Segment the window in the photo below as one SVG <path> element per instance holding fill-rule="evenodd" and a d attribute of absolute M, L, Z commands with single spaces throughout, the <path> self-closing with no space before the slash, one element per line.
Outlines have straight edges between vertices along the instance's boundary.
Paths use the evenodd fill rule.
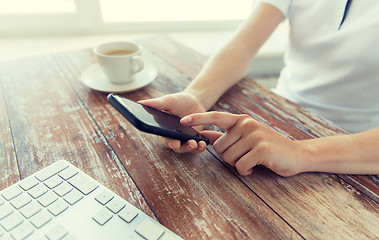
<path fill-rule="evenodd" d="M 0 14 L 35 14 L 58 13 L 72 13 L 76 11 L 76 6 L 74 0 L 0 0 Z"/>
<path fill-rule="evenodd" d="M 42 35 L 86 33 L 106 33 L 140 31 L 170 31 L 231 29 L 236 27 L 242 19 L 246 18 L 251 10 L 253 0 L 225 0 L 221 1 L 216 0 L 106 0 L 0 0 L 0 35 Z"/>
<path fill-rule="evenodd" d="M 211 21 L 240 20 L 246 17 L 251 8 L 252 2 L 251 0 L 240 0 L 236 1 L 230 0 L 161 0 L 137 0 L 100 0 L 103 18 L 105 22 L 135 22 L 158 21 Z"/>

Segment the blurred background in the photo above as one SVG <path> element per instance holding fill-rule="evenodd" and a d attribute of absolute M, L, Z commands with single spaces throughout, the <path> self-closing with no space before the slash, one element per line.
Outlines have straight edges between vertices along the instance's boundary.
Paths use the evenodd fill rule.
<path fill-rule="evenodd" d="M 219 49 L 232 35 L 241 22 L 248 16 L 252 9 L 255 0 L 194 0 L 188 1 L 178 0 L 50 0 L 0 0 L 0 62 L 37 55 L 66 51 L 82 48 L 90 48 L 107 41 L 126 41 L 158 34 L 167 34 L 185 44 L 204 55 L 209 56 Z M 283 22 L 261 50 L 253 61 L 248 75 L 268 88 L 273 87 L 283 64 L 282 58 L 288 43 L 288 22 Z"/>

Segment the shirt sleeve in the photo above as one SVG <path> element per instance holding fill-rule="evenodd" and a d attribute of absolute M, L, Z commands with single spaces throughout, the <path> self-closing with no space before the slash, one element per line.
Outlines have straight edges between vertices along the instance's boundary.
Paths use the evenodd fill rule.
<path fill-rule="evenodd" d="M 288 18 L 290 9 L 291 3 L 292 0 L 257 0 L 258 4 L 260 2 L 269 4 L 275 7 L 281 11 L 284 17 L 284 18 Z"/>

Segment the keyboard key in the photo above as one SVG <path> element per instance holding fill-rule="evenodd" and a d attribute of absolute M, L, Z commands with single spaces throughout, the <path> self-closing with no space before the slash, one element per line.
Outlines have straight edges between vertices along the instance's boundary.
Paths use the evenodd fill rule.
<path fill-rule="evenodd" d="M 58 176 L 54 176 L 50 178 L 43 183 L 50 189 L 52 189 L 61 184 L 64 181 Z"/>
<path fill-rule="evenodd" d="M 160 238 L 164 233 L 164 229 L 159 226 L 150 220 L 148 219 L 146 219 L 138 225 L 135 231 L 143 237 L 148 240 L 156 240 Z"/>
<path fill-rule="evenodd" d="M 24 221 L 20 214 L 16 213 L 13 213 L 0 221 L 0 225 L 7 231 L 9 231 L 11 230 L 22 223 Z"/>
<path fill-rule="evenodd" d="M 78 174 L 76 175 L 68 181 L 71 185 L 77 189 L 85 195 L 87 195 L 93 191 L 98 187 L 98 184 L 90 179 L 90 178 L 86 176 L 81 174 Z"/>
<path fill-rule="evenodd" d="M 32 202 L 21 209 L 20 212 L 24 217 L 28 219 L 37 213 L 42 209 L 40 205 L 34 201 Z"/>
<path fill-rule="evenodd" d="M 24 193 L 11 200 L 10 202 L 12 206 L 16 209 L 19 209 L 25 206 L 32 201 L 32 199 L 28 194 Z"/>
<path fill-rule="evenodd" d="M 146 216 L 139 210 L 117 195 L 109 189 L 103 187 L 95 180 L 67 162 L 60 162 L 52 165 L 8 188 L 0 191 L 0 240 L 14 240 L 35 239 L 41 237 L 46 240 L 77 240 L 79 236 L 84 239 L 89 238 L 81 235 L 75 236 L 69 231 L 72 223 L 81 225 L 86 219 L 94 227 L 103 230 L 111 229 L 118 232 L 117 226 L 125 229 L 124 239 L 142 239 L 153 240 L 173 236 L 162 226 L 157 222 Z M 84 217 L 82 220 L 74 219 L 74 211 Z M 96 208 L 89 212 L 86 206 Z M 90 226 L 85 221 L 83 225 Z"/>
<path fill-rule="evenodd" d="M 67 168 L 64 170 L 60 173 L 59 172 L 59 176 L 63 179 L 67 181 L 69 179 L 78 173 L 78 171 L 73 168 Z"/>
<path fill-rule="evenodd" d="M 7 204 L 3 204 L 5 205 L 0 206 L 0 220 L 1 220 L 6 217 L 12 213 L 13 213 L 14 209 L 13 211 L 12 207 Z"/>
<path fill-rule="evenodd" d="M 61 225 L 57 225 L 49 231 L 47 232 L 45 236 L 50 240 L 59 240 L 66 236 L 68 234 L 68 230 L 62 226 Z"/>
<path fill-rule="evenodd" d="M 71 191 L 72 191 L 73 187 L 67 183 L 65 182 L 55 188 L 54 191 L 58 196 L 62 197 L 64 196 Z"/>
<path fill-rule="evenodd" d="M 2 191 L 1 195 L 8 201 L 9 201 L 16 197 L 22 193 L 22 191 L 20 187 L 16 185 L 12 185 L 14 186 L 9 187 Z"/>
<path fill-rule="evenodd" d="M 113 194 L 112 194 L 108 191 L 105 190 L 103 191 L 95 197 L 95 201 L 96 200 L 103 205 L 107 204 L 109 201 L 113 199 Z"/>
<path fill-rule="evenodd" d="M 38 180 L 34 177 L 32 176 L 30 177 L 29 177 L 21 181 L 19 185 L 24 191 L 28 191 L 29 190 L 38 184 L 39 184 Z"/>
<path fill-rule="evenodd" d="M 68 206 L 63 200 L 59 199 L 57 199 L 59 200 L 55 202 L 48 207 L 48 211 L 55 216 L 57 216 L 61 214 L 63 212 L 68 208 Z"/>
<path fill-rule="evenodd" d="M 119 200 L 115 198 L 111 200 L 106 206 L 107 208 L 115 214 L 117 214 L 123 207 L 124 209 L 125 204 L 124 202 Z"/>
<path fill-rule="evenodd" d="M 34 216 L 32 217 L 30 221 L 36 228 L 40 228 L 42 227 L 52 219 L 52 216 L 46 211 L 44 210 L 39 212 Z"/>
<path fill-rule="evenodd" d="M 22 240 L 26 238 L 31 235 L 34 231 L 33 227 L 28 223 L 22 223 L 21 225 L 17 227 L 12 231 L 11 236 L 16 240 Z"/>
<path fill-rule="evenodd" d="M 28 191 L 29 195 L 30 195 L 35 199 L 39 198 L 41 196 L 47 192 L 49 190 L 42 184 L 40 184 L 34 187 L 30 190 Z"/>
<path fill-rule="evenodd" d="M 48 206 L 54 202 L 58 199 L 57 195 L 50 191 L 48 192 L 39 198 L 38 201 L 43 207 L 47 207 Z"/>
<path fill-rule="evenodd" d="M 73 205 L 83 198 L 83 196 L 79 191 L 75 190 L 67 194 L 64 198 L 65 201 L 71 205 Z"/>
<path fill-rule="evenodd" d="M 129 206 L 126 207 L 119 212 L 118 216 L 122 219 L 128 223 L 130 223 L 136 216 L 137 218 L 138 213 L 139 212 L 135 209 Z"/>
<path fill-rule="evenodd" d="M 0 240 L 15 240 L 11 238 L 12 237 L 6 236 L 4 236 L 0 238 Z"/>
<path fill-rule="evenodd" d="M 111 212 L 104 208 L 102 208 L 99 212 L 94 215 L 93 218 L 96 222 L 102 226 L 110 220 L 113 216 L 113 214 Z"/>
<path fill-rule="evenodd" d="M 38 180 L 42 182 L 53 176 L 68 167 L 68 163 L 64 161 L 60 161 L 45 168 L 39 172 L 35 175 Z"/>
<path fill-rule="evenodd" d="M 73 235 L 69 233 L 69 234 L 65 236 L 62 240 L 80 240 L 78 239 Z"/>

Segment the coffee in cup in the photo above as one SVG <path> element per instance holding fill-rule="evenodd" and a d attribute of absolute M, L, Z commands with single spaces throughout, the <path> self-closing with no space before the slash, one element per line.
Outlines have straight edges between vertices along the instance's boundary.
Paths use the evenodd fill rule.
<path fill-rule="evenodd" d="M 111 83 L 122 84 L 130 82 L 134 80 L 135 74 L 143 70 L 144 66 L 144 62 L 141 56 L 142 51 L 142 47 L 136 43 L 130 42 L 111 42 L 102 44 L 94 48 L 94 53 L 99 64 L 101 68 Z"/>

